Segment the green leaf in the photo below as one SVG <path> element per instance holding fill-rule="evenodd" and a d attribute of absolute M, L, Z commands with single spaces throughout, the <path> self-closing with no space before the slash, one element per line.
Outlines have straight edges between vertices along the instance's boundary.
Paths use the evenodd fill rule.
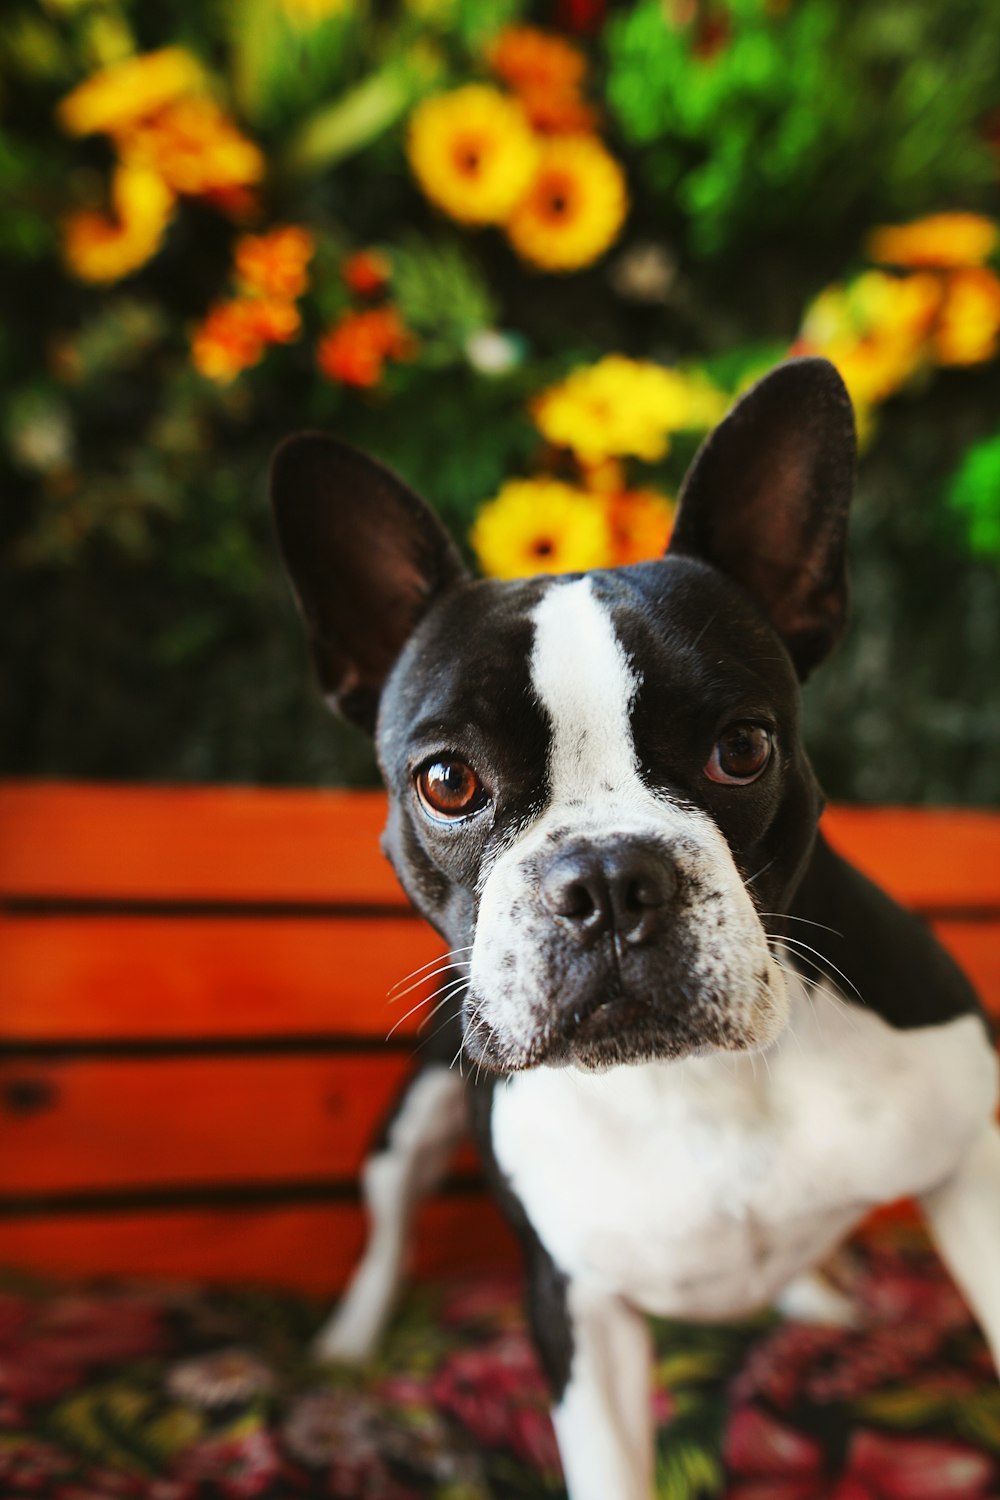
<path fill-rule="evenodd" d="M 954 1404 L 954 1418 L 961 1431 L 973 1441 L 985 1444 L 995 1452 L 1000 1452 L 1000 1390 L 990 1389 L 973 1396 L 957 1398 Z"/>
<path fill-rule="evenodd" d="M 859 1401 L 855 1407 L 866 1417 L 893 1426 L 915 1428 L 938 1418 L 947 1412 L 951 1404 L 949 1396 L 908 1387 L 898 1387 L 878 1392 Z"/>
<path fill-rule="evenodd" d="M 452 364 L 462 358 L 465 344 L 472 334 L 493 324 L 497 316 L 497 309 L 485 279 L 471 258 L 458 242 L 430 242 L 413 236 L 392 251 L 392 287 L 404 321 L 420 337 L 422 362 L 436 365 Z"/>

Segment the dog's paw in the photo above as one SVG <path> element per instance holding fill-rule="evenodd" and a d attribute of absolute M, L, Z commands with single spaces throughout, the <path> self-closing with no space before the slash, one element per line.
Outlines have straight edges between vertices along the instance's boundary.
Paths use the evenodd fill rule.
<path fill-rule="evenodd" d="M 863 1320 L 862 1312 L 851 1299 L 837 1289 L 818 1272 L 810 1272 L 797 1277 L 788 1284 L 776 1302 L 776 1306 L 783 1316 L 795 1321 L 849 1329 L 859 1328 Z"/>
<path fill-rule="evenodd" d="M 368 1362 L 377 1350 L 382 1327 L 374 1327 L 371 1320 L 355 1315 L 357 1310 L 347 1307 L 335 1312 L 316 1336 L 311 1345 L 311 1353 L 314 1361 L 323 1364 L 336 1364 L 358 1367 Z"/>

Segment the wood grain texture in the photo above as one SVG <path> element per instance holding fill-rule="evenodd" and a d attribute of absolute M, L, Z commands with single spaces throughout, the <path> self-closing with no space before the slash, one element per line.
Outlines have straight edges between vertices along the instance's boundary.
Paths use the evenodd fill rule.
<path fill-rule="evenodd" d="M 92 1188 L 138 1188 L 152 1184 L 255 1183 L 314 1177 L 355 1178 L 368 1145 L 410 1068 L 405 1056 L 192 1058 L 152 1060 L 0 1061 L 0 1195 Z"/>
<path fill-rule="evenodd" d="M 386 800 L 380 792 L 331 792 L 205 787 L 154 787 L 23 782 L 0 785 L 0 889 L 10 894 L 220 900 L 268 900 L 408 904 L 378 846 Z"/>
<path fill-rule="evenodd" d="M 406 904 L 393 875 L 379 851 L 379 838 L 386 816 L 382 792 L 329 792 L 236 788 L 147 787 L 10 781 L 0 786 L 0 890 L 13 894 L 174 899 L 328 901 Z M 1000 817 L 986 812 L 940 809 L 833 807 L 825 815 L 824 826 L 834 844 L 907 904 L 1000 907 Z"/>
<path fill-rule="evenodd" d="M 0 1264 L 23 1267 L 42 1274 L 146 1276 L 271 1284 L 329 1296 L 344 1285 L 362 1246 L 364 1227 L 360 1209 L 346 1204 L 327 1207 L 249 1208 L 213 1212 L 201 1210 L 69 1217 L 57 1220 L 34 1219 L 0 1223 Z M 483 1194 L 432 1200 L 420 1216 L 415 1235 L 414 1269 L 418 1275 L 444 1277 L 511 1268 L 518 1263 L 515 1243 L 492 1202 Z"/>
<path fill-rule="evenodd" d="M 388 991 L 412 971 L 442 953 L 442 944 L 426 926 L 402 916 L 373 919 L 77 917 L 15 917 L 0 918 L 0 1034 L 2 1038 L 234 1036 L 332 1032 L 381 1038 L 405 1011 L 431 993 L 436 981 L 417 975 L 418 987 L 397 1004 L 389 1004 Z M 400 1029 L 412 1031 L 419 1022 L 416 1012 Z"/>

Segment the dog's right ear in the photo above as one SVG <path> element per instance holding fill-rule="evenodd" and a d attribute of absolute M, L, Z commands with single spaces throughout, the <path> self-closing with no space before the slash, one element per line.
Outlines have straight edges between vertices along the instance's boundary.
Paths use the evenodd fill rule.
<path fill-rule="evenodd" d="M 331 707 L 373 733 L 382 686 L 410 634 L 435 598 L 465 576 L 463 565 L 442 524 L 422 500 L 379 462 L 319 432 L 289 437 L 276 451 L 271 468 L 271 495 L 280 547 L 305 623 L 320 684 Z"/>

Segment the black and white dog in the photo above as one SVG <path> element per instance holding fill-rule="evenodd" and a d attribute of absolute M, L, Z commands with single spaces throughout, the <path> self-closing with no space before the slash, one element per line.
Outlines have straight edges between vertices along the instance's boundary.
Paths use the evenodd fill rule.
<path fill-rule="evenodd" d="M 812 358 L 780 365 L 745 396 L 705 443 L 686 480 L 667 557 L 612 571 L 502 583 L 470 579 L 434 514 L 385 468 L 323 435 L 298 435 L 278 450 L 272 479 L 278 530 L 325 692 L 338 711 L 374 732 L 391 804 L 384 847 L 407 893 L 449 944 L 455 1016 L 439 1058 L 463 1046 L 471 1089 L 440 1059 L 417 1073 L 364 1176 L 373 1229 L 363 1263 L 319 1347 L 327 1358 L 361 1359 L 375 1343 L 392 1303 L 413 1203 L 441 1174 L 470 1110 L 481 1155 L 526 1251 L 531 1325 L 553 1390 L 555 1426 L 572 1500 L 647 1500 L 653 1491 L 647 1313 L 704 1320 L 737 1318 L 772 1301 L 801 1315 L 837 1318 L 845 1309 L 812 1270 L 875 1204 L 917 1195 L 937 1243 L 1000 1360 L 1000 1148 L 997 1059 L 973 990 L 926 929 L 832 852 L 816 829 L 822 798 L 799 735 L 799 685 L 841 634 L 845 613 L 845 534 L 856 450 L 850 401 L 832 365 Z"/>

